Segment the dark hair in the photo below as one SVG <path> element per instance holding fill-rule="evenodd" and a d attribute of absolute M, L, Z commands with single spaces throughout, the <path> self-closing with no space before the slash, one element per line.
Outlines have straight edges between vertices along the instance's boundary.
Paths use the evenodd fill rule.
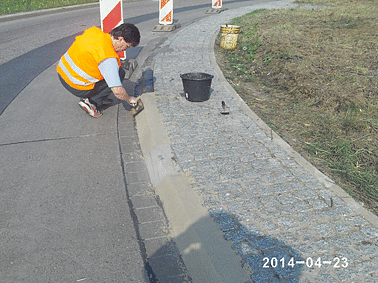
<path fill-rule="evenodd" d="M 133 24 L 129 23 L 125 23 L 115 27 L 111 32 L 110 30 L 110 35 L 117 39 L 120 37 L 124 37 L 125 42 L 130 43 L 131 43 L 131 46 L 136 47 L 140 42 L 140 34 L 139 29 Z"/>

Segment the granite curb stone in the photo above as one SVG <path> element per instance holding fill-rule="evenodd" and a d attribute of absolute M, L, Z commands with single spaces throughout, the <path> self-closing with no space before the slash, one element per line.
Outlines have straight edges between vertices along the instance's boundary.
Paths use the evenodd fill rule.
<path fill-rule="evenodd" d="M 168 221 L 151 182 L 146 163 L 143 156 L 138 139 L 138 134 L 135 125 L 135 121 L 131 118 L 123 119 L 123 115 L 131 115 L 121 103 L 118 107 L 118 138 L 127 186 L 127 196 L 134 215 L 134 220 L 138 226 L 137 233 L 139 243 L 145 262 L 145 268 L 148 274 L 149 282 L 185 282 L 188 277 L 186 269 L 175 244 L 167 234 L 168 225 Z M 126 127 L 129 131 L 123 131 Z"/>

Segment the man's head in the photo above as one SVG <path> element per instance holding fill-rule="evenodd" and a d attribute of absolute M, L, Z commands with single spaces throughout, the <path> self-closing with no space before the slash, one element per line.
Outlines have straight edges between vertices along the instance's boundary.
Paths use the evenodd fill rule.
<path fill-rule="evenodd" d="M 136 47 L 140 42 L 140 33 L 138 28 L 134 25 L 130 23 L 124 23 L 114 28 L 110 33 L 110 34 L 115 40 L 122 38 L 129 46 Z"/>

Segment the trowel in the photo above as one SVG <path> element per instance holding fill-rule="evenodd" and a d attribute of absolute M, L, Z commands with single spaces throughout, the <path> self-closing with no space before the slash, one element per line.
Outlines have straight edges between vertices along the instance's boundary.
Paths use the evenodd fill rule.
<path fill-rule="evenodd" d="M 225 103 L 223 100 L 221 104 L 222 107 L 220 113 L 223 115 L 227 115 L 231 112 L 229 112 L 229 108 Z"/>
<path fill-rule="evenodd" d="M 137 103 L 133 103 L 131 108 L 131 112 L 133 116 L 134 117 L 140 113 L 144 108 L 144 106 L 140 98 Z"/>

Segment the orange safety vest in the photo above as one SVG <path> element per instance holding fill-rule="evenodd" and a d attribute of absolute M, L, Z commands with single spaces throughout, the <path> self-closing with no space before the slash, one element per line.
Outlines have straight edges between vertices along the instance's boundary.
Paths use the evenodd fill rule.
<path fill-rule="evenodd" d="M 76 37 L 76 40 L 60 60 L 57 67 L 57 71 L 67 84 L 76 89 L 83 90 L 88 90 L 93 89 L 96 82 L 104 79 L 98 68 L 98 64 L 103 60 L 109 58 L 117 57 L 118 65 L 121 66 L 120 59 L 113 47 L 110 34 L 105 33 L 95 26 L 84 31 L 82 35 Z"/>

